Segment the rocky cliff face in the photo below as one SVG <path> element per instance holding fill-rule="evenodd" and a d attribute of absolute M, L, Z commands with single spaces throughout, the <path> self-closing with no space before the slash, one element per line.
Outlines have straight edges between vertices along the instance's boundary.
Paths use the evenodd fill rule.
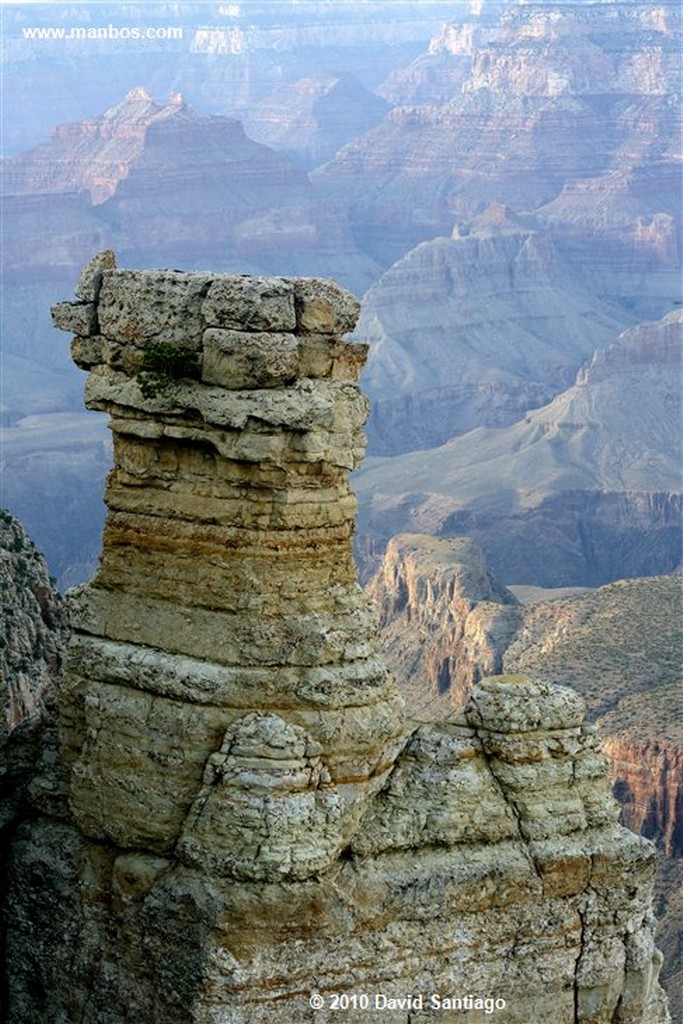
<path fill-rule="evenodd" d="M 511 628 L 491 638 L 490 656 L 501 671 L 531 673 L 559 685 L 572 685 L 584 695 L 593 716 L 608 725 L 610 734 L 639 735 L 653 752 L 656 741 L 674 743 L 680 740 L 677 687 L 682 653 L 679 625 L 683 595 L 679 575 L 622 580 L 594 590 L 586 588 L 551 589 L 501 586 L 491 571 L 481 550 L 468 538 L 440 538 L 416 534 L 393 537 L 381 567 L 366 588 L 378 612 L 385 650 L 391 651 L 395 636 L 390 627 L 401 618 L 408 631 L 412 622 L 420 623 L 422 634 L 405 633 L 407 650 L 414 644 L 413 656 L 428 634 L 441 643 L 442 657 L 447 655 L 477 608 L 492 605 L 509 618 Z M 467 668 L 473 679 L 489 670 L 473 656 Z M 453 690 L 451 706 L 460 707 L 464 698 L 461 690 Z M 391 661 L 400 684 L 407 682 L 407 674 Z M 655 692 L 661 695 L 656 708 L 648 706 Z"/>
<path fill-rule="evenodd" d="M 662 854 L 658 876 L 658 907 L 662 918 L 660 932 L 666 957 L 663 975 L 675 1012 L 680 1013 L 681 960 L 679 948 L 683 926 L 678 895 L 681 871 L 681 813 L 683 791 L 680 669 L 683 657 L 679 624 L 683 613 L 683 593 L 679 576 L 669 576 L 620 581 L 597 590 L 577 594 L 542 592 L 529 596 L 526 588 L 513 588 L 524 597 L 524 604 L 511 604 L 512 596 L 492 580 L 480 550 L 464 559 L 464 552 L 472 552 L 472 542 L 464 538 L 440 539 L 414 535 L 395 538 L 389 546 L 383 566 L 366 589 L 379 609 L 383 649 L 411 713 L 423 719 L 451 720 L 466 700 L 478 675 L 496 665 L 496 671 L 524 671 L 548 682 L 570 686 L 582 693 L 604 737 L 614 792 L 621 805 L 621 820 L 630 828 L 656 841 Z M 459 675 L 450 674 L 449 685 L 439 688 L 441 665 L 457 666 Z M 396 587 L 405 578 L 421 581 L 422 587 Z M 486 643 L 471 643 L 484 622 Z M 488 580 L 483 592 L 479 581 Z"/>
<path fill-rule="evenodd" d="M 679 625 L 683 601 L 680 576 L 666 576 L 620 581 L 593 591 L 563 595 L 562 590 L 543 601 L 543 593 L 522 603 L 492 575 L 481 550 L 468 538 L 435 538 L 419 535 L 401 535 L 391 540 L 381 568 L 365 589 L 379 613 L 383 648 L 412 713 L 449 715 L 462 706 L 477 679 L 498 671 L 522 671 L 559 685 L 570 685 L 582 693 L 606 737 L 606 751 L 612 759 L 612 777 L 622 808 L 622 820 L 634 830 L 656 840 L 667 857 L 681 857 L 682 807 L 680 669 L 682 655 Z"/>
<path fill-rule="evenodd" d="M 26 815 L 25 790 L 33 778 L 41 753 L 52 745 L 48 737 L 51 706 L 65 648 L 66 636 L 62 613 L 62 603 L 50 580 L 45 562 L 18 521 L 4 511 L 0 511 L 0 590 L 1 594 L 0 631 L 0 874 L 3 890 L 7 876 L 8 838 L 16 824 Z M 0 984 L 0 1015 L 4 1020 L 5 1002 L 5 986 Z M 4 927 L 0 926 L 0 963 L 4 964 Z"/>
<path fill-rule="evenodd" d="M 388 546 L 381 569 L 369 583 L 366 591 L 378 610 L 383 647 L 393 672 L 410 689 L 405 694 L 413 714 L 426 705 L 430 718 L 435 716 L 435 704 L 442 713 L 463 704 L 475 683 L 483 677 L 500 673 L 502 669 L 502 654 L 519 626 L 520 612 L 515 596 L 494 579 L 477 544 L 466 538 L 441 539 L 399 534 Z"/>
<path fill-rule="evenodd" d="M 109 413 L 117 457 L 108 485 L 104 552 L 96 579 L 73 598 L 74 633 L 59 703 L 60 767 L 66 770 L 62 804 L 44 800 L 50 770 L 33 796 L 37 814 L 13 834 L 6 901 L 8 1019 L 14 1024 L 62 1019 L 94 1024 L 333 1021 L 338 993 L 365 993 L 369 1004 L 349 1005 L 346 1019 L 360 1022 L 373 1009 L 395 1024 L 406 1024 L 422 1008 L 428 1020 L 479 1019 L 495 1010 L 503 1024 L 607 1024 L 618 1016 L 635 1024 L 663 1024 L 670 1019 L 657 980 L 659 960 L 652 939 L 653 846 L 617 825 L 603 760 L 577 694 L 518 675 L 481 680 L 456 722 L 418 726 L 403 720 L 399 696 L 379 654 L 372 614 L 355 580 L 350 544 L 355 506 L 346 476 L 362 455 L 366 404 L 355 382 L 366 351 L 340 337 L 356 321 L 357 303 L 329 282 L 118 270 L 96 260 L 78 286 L 79 302 L 55 306 L 55 324 L 76 332 L 74 358 L 89 369 L 86 403 Z"/>
<path fill-rule="evenodd" d="M 663 737 L 658 740 L 644 739 L 638 740 L 632 733 L 624 735 L 623 730 L 621 735 L 610 736 L 604 748 L 612 763 L 616 794 L 621 802 L 623 822 L 634 831 L 660 841 L 664 853 L 671 857 L 683 857 L 683 816 L 680 809 L 683 799 L 683 750 L 666 742 Z"/>
<path fill-rule="evenodd" d="M 12 731 L 24 722 L 39 717 L 44 704 L 44 694 L 54 687 L 62 662 L 64 642 L 61 599 L 55 590 L 44 560 L 18 521 L 4 511 L 0 511 L 0 589 L 2 593 L 2 634 L 0 652 L 0 671 L 5 682 L 0 713 L 3 730 Z"/>
<path fill-rule="evenodd" d="M 680 575 L 622 581 L 572 599 L 533 604 L 525 609 L 525 625 L 502 659 L 505 666 L 515 665 L 556 683 L 569 680 L 584 695 L 605 739 L 605 751 L 610 759 L 610 777 L 621 808 L 621 819 L 628 827 L 655 840 L 661 852 L 657 878 L 658 940 L 666 958 L 662 973 L 674 1020 L 683 1014 L 683 965 L 681 954 L 683 919 L 680 896 L 683 871 L 681 832 L 683 825 L 683 774 L 681 767 L 683 744 L 683 709 L 680 677 L 683 655 L 679 622 L 683 613 L 683 590 Z M 596 671 L 601 683 L 596 686 Z"/>

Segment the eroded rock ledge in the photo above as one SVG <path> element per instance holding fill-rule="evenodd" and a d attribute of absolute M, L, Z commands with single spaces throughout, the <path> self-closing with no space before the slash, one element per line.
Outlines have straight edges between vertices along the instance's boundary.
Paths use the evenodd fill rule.
<path fill-rule="evenodd" d="M 343 1009 L 344 1021 L 491 1020 L 484 1010 L 435 1009 L 431 996 L 496 998 L 505 1002 L 494 1018 L 504 1024 L 663 1024 L 668 1018 L 659 984 L 651 904 L 654 849 L 618 825 L 595 735 L 583 722 L 584 704 L 577 694 L 523 677 L 493 677 L 478 682 L 462 716 L 446 725 L 409 723 L 379 653 L 375 625 L 356 580 L 351 551 L 355 503 L 346 476 L 362 456 L 366 404 L 356 382 L 366 351 L 341 339 L 356 321 L 357 302 L 329 282 L 117 270 L 107 255 L 94 262 L 78 286 L 79 303 L 56 306 L 56 325 L 75 331 L 74 358 L 89 371 L 85 402 L 110 414 L 115 447 L 102 561 L 94 581 L 75 595 L 68 669 L 60 697 L 60 752 L 57 767 L 45 764 L 32 790 L 37 816 L 14 834 L 7 914 L 9 1019 L 14 1024 L 59 1020 L 81 1024 L 292 1024 L 340 1020 L 330 1001 L 333 993 L 369 994 L 370 1008 Z M 149 349 L 162 344 L 196 353 L 188 376 L 166 380 L 149 396 Z M 376 993 L 400 1004 L 372 1012 Z M 323 994 L 323 1009 L 311 1008 L 312 992 Z"/>

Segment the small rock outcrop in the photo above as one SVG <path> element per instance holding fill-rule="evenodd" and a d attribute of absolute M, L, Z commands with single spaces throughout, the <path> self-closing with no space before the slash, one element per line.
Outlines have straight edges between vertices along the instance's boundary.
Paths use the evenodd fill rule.
<path fill-rule="evenodd" d="M 358 1023 L 379 1012 L 389 1023 L 496 1019 L 504 1024 L 664 1024 L 669 1018 L 657 977 L 651 897 L 655 848 L 618 825 L 602 757 L 579 695 L 520 675 L 479 680 L 462 715 L 448 723 L 419 725 L 403 719 L 401 700 L 380 656 L 374 619 L 356 580 L 351 551 L 355 503 L 346 477 L 362 456 L 366 403 L 356 383 L 366 349 L 340 337 L 354 325 L 358 303 L 330 282 L 119 270 L 93 265 L 79 285 L 80 302 L 55 307 L 56 325 L 77 331 L 74 358 L 89 370 L 85 403 L 110 414 L 115 451 L 101 566 L 93 582 L 74 596 L 68 666 L 60 698 L 60 766 L 68 770 L 61 809 L 42 806 L 13 836 L 6 913 L 10 1024 L 61 1020 L 86 1024 L 319 1024 L 339 1018 Z"/>

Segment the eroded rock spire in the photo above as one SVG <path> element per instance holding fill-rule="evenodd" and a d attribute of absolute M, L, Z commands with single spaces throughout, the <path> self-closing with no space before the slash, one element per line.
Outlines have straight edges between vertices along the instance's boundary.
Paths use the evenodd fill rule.
<path fill-rule="evenodd" d="M 651 917 L 654 847 L 618 826 L 603 759 L 578 694 L 518 676 L 479 681 L 462 717 L 446 724 L 406 724 L 393 682 L 379 657 L 374 624 L 356 580 L 351 551 L 355 503 L 346 477 L 362 455 L 366 403 L 356 383 L 366 350 L 341 338 L 356 322 L 357 302 L 328 281 L 116 270 L 107 255 L 79 282 L 79 301 L 54 307 L 56 326 L 76 332 L 74 359 L 87 370 L 86 405 L 109 412 L 116 463 L 107 485 L 108 517 L 98 575 L 72 599 L 74 631 L 59 709 L 60 751 L 32 791 L 36 814 L 12 838 L 6 938 L 10 1024 L 57 1020 L 87 1024 L 300 1024 L 432 1021 L 495 1020 L 500 1024 L 666 1024 Z"/>
<path fill-rule="evenodd" d="M 347 843 L 351 826 L 392 765 L 400 729 L 400 700 L 378 653 L 373 617 L 357 583 L 351 545 L 356 507 L 347 476 L 362 458 L 367 405 L 356 384 L 366 347 L 340 340 L 355 323 L 359 304 L 331 282 L 105 269 L 93 301 L 55 307 L 55 322 L 66 327 L 87 322 L 89 332 L 74 341 L 74 358 L 89 371 L 85 404 L 109 412 L 116 462 L 105 492 L 109 510 L 99 571 L 77 599 L 76 632 L 71 645 L 71 677 L 80 691 L 98 695 L 84 705 L 85 740 L 74 763 L 71 800 L 77 820 L 88 836 L 179 855 L 184 862 L 247 878 L 305 877 L 329 866 Z"/>

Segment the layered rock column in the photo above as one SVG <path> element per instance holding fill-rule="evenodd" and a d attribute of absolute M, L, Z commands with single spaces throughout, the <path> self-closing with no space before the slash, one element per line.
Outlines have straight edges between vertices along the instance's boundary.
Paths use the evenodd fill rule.
<path fill-rule="evenodd" d="M 116 461 L 105 491 L 108 510 L 100 568 L 77 598 L 70 655 L 71 721 L 64 715 L 63 744 L 72 764 L 71 803 L 76 821 L 87 836 L 165 854 L 175 850 L 183 861 L 244 878 L 304 877 L 325 867 L 338 855 L 354 820 L 391 765 L 399 731 L 399 698 L 378 653 L 374 622 L 356 580 L 351 547 L 356 505 L 347 477 L 363 455 L 367 404 L 356 383 L 366 346 L 341 341 L 359 314 L 356 300 L 330 282 L 156 271 L 117 271 L 106 254 L 90 266 L 76 290 L 82 300 L 53 307 L 56 326 L 77 331 L 72 350 L 77 363 L 88 370 L 86 406 L 109 412 Z"/>
<path fill-rule="evenodd" d="M 5 902 L 9 1024 L 311 1024 L 432 1021 L 439 1024 L 666 1024 L 668 1015 L 658 982 L 652 911 L 653 846 L 618 826 L 606 769 L 579 695 L 519 676 L 478 681 L 462 717 L 448 723 L 402 722 L 396 690 L 377 654 L 375 629 L 355 579 L 350 547 L 354 507 L 346 477 L 362 453 L 366 406 L 355 381 L 365 350 L 340 339 L 356 318 L 357 303 L 328 282 L 117 270 L 102 256 L 79 284 L 80 302 L 55 307 L 56 324 L 77 330 L 74 357 L 88 369 L 87 405 L 110 412 L 116 463 L 107 488 L 109 511 L 99 574 L 74 597 L 74 632 L 59 707 L 60 751 L 34 791 L 35 815 L 12 835 Z"/>

